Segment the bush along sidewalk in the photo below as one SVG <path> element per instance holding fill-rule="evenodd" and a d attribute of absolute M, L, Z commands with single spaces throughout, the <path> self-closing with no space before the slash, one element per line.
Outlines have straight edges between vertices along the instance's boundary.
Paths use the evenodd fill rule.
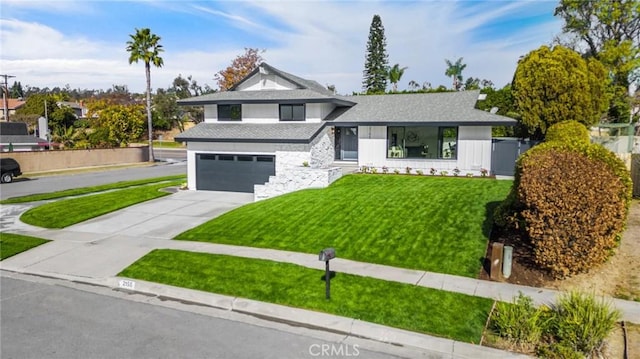
<path fill-rule="evenodd" d="M 490 322 L 490 329 L 505 342 L 510 349 L 530 354 L 534 353 L 541 358 L 597 358 L 602 356 L 606 338 L 614 328 L 621 315 L 618 310 L 613 309 L 612 305 L 603 299 L 599 300 L 594 294 L 587 294 L 573 291 L 564 294 L 557 299 L 556 303 L 546 306 L 535 307 L 531 298 L 520 293 L 511 303 L 501 302 L 497 304 Z"/>

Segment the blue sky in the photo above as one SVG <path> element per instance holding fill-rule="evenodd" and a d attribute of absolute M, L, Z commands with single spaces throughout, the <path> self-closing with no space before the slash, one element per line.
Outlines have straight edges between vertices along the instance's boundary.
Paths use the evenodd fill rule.
<path fill-rule="evenodd" d="M 69 84 L 72 88 L 107 89 L 114 85 L 127 85 L 132 92 L 144 92 L 144 72 L 142 64 L 128 64 L 127 41 L 136 28 L 148 27 L 162 38 L 164 67 L 152 70 L 152 88 L 167 88 L 178 74 L 191 75 L 202 85 L 217 87 L 213 77 L 247 47 L 266 49 L 263 58 L 271 65 L 299 76 L 315 80 L 324 85 L 333 84 L 341 95 L 360 90 L 367 38 L 372 16 L 379 13 L 384 26 L 390 63 L 408 67 L 398 89 L 406 89 L 409 81 L 450 86 L 450 81 L 445 75 L 445 59 L 455 60 L 462 56 L 467 66 L 462 76 L 490 79 L 499 87 L 511 81 L 519 57 L 545 44 L 550 44 L 561 29 L 561 21 L 552 15 L 557 1 L 511 1 L 493 0 L 455 1 L 451 0 L 431 1 L 196 1 L 159 0 L 131 1 L 1 0 L 0 5 L 0 73 L 14 75 L 24 85 L 52 88 Z"/>

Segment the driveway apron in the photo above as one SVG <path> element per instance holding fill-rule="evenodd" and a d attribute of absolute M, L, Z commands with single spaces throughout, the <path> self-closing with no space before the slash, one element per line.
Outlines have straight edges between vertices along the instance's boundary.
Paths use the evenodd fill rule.
<path fill-rule="evenodd" d="M 170 247 L 170 239 L 182 232 L 199 225 L 219 215 L 253 201 L 253 194 L 246 193 L 203 191 L 180 191 L 171 195 L 136 205 L 59 230 L 45 230 L 33 227 L 24 227 L 20 232 L 27 235 L 32 235 L 54 241 L 2 261 L 0 265 L 5 269 L 46 274 L 99 278 L 113 276 L 154 248 Z"/>

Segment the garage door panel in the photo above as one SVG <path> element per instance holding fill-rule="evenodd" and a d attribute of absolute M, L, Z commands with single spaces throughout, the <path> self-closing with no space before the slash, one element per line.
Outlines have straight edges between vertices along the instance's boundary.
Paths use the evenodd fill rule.
<path fill-rule="evenodd" d="M 275 157 L 262 155 L 241 155 L 219 154 L 197 154 L 196 159 L 196 189 L 203 190 L 232 191 L 243 192 L 253 192 L 255 184 L 262 184 L 268 181 L 270 176 L 275 174 Z"/>

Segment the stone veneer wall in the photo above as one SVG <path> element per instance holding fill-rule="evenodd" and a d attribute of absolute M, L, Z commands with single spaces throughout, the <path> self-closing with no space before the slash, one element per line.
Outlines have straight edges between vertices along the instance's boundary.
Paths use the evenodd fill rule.
<path fill-rule="evenodd" d="M 342 176 L 342 171 L 340 167 L 326 168 L 297 167 L 299 168 L 289 168 L 285 171 L 275 176 L 271 176 L 269 181 L 264 185 L 254 185 L 254 201 L 258 201 L 303 189 L 312 188 L 324 188 Z"/>
<path fill-rule="evenodd" d="M 339 168 L 329 168 L 334 159 L 334 145 L 327 128 L 311 142 L 309 151 L 276 151 L 276 175 L 270 177 L 270 181 L 263 185 L 255 185 L 254 190 L 254 200 L 256 201 L 307 188 L 322 188 L 327 186 L 342 176 L 342 170 Z M 304 163 L 308 163 L 308 167 L 304 167 Z"/>

